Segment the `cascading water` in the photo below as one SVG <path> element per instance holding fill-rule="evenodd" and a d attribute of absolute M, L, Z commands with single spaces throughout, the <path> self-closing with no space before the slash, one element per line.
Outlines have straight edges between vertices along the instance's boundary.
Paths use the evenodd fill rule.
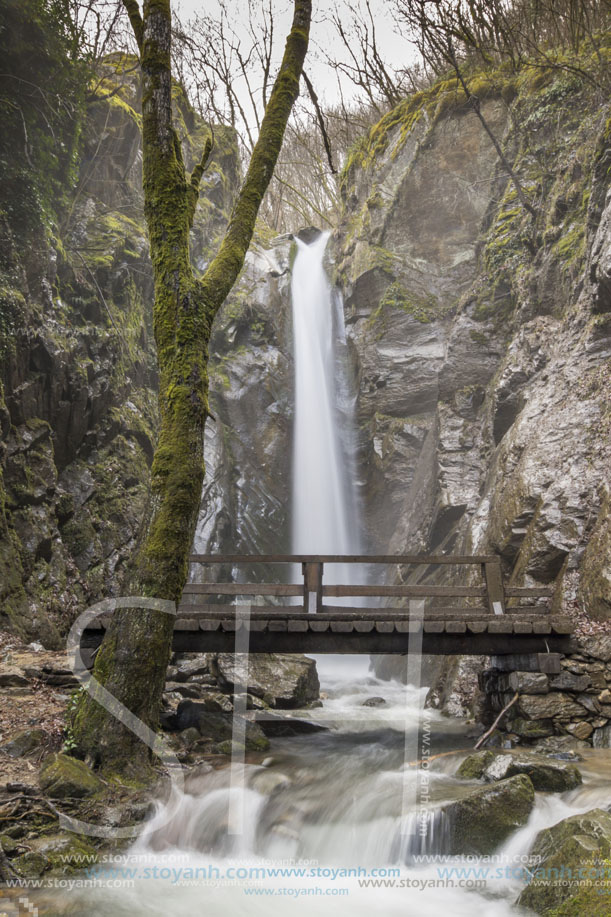
<path fill-rule="evenodd" d="M 298 253 L 293 267 L 292 290 L 295 378 L 295 402 L 293 476 L 293 517 L 292 540 L 293 552 L 300 554 L 353 554 L 361 551 L 354 469 L 353 422 L 343 364 L 337 354 L 345 339 L 342 309 L 334 297 L 324 270 L 323 260 L 328 238 L 327 232 L 308 245 L 297 238 Z M 349 567 L 328 571 L 328 578 L 350 582 Z"/>
<path fill-rule="evenodd" d="M 296 238 L 298 249 L 293 268 L 291 284 L 294 352 L 295 404 L 293 457 L 292 550 L 294 554 L 359 554 L 362 550 L 358 501 L 355 482 L 354 401 L 347 378 L 345 352 L 346 341 L 342 303 L 331 288 L 324 267 L 324 259 L 329 233 L 322 233 L 310 245 Z M 355 674 L 365 675 L 369 663 L 366 657 L 322 657 L 316 657 L 319 673 L 351 670 Z M 326 564 L 325 583 L 355 584 L 354 566 L 349 564 Z M 340 600 L 335 604 L 356 604 L 358 600 Z M 300 569 L 293 571 L 298 582 Z"/>

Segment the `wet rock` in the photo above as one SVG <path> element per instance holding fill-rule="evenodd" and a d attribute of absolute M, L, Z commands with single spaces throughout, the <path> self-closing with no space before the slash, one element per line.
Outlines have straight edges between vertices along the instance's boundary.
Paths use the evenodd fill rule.
<path fill-rule="evenodd" d="M 105 786 L 102 782 L 83 761 L 61 754 L 54 754 L 44 762 L 39 776 L 40 788 L 52 798 L 60 799 L 73 797 L 78 798 L 90 796 L 102 790 Z"/>
<path fill-rule="evenodd" d="M 209 712 L 203 704 L 188 700 L 184 700 L 179 705 L 177 711 L 172 721 L 173 728 L 180 731 L 193 727 L 197 729 L 201 736 L 218 743 L 233 739 L 234 722 L 238 722 L 244 726 L 246 743 L 246 748 L 250 750 L 266 750 L 269 746 L 269 742 L 260 727 L 255 723 L 238 716 L 225 713 Z"/>
<path fill-rule="evenodd" d="M 276 654 L 272 656 L 260 654 L 244 658 L 238 654 L 220 654 L 210 661 L 210 669 L 217 679 L 222 690 L 233 690 L 237 687 L 269 702 L 271 706 L 282 708 L 295 708 L 304 706 L 319 698 L 319 685 L 315 661 L 307 657 L 289 654 Z"/>
<path fill-rule="evenodd" d="M 204 697 L 210 689 L 205 686 L 189 682 L 166 682 L 165 689 L 166 693 L 171 694 L 175 693 L 182 697 L 196 699 Z"/>
<path fill-rule="evenodd" d="M 202 696 L 201 704 L 205 711 L 216 713 L 231 713 L 233 709 L 233 704 L 231 700 L 228 696 L 217 691 L 206 691 Z"/>
<path fill-rule="evenodd" d="M 194 744 L 200 740 L 201 736 L 197 728 L 193 727 L 188 728 L 183 730 L 179 733 L 179 736 L 181 743 L 188 747 Z"/>
<path fill-rule="evenodd" d="M 526 775 L 520 774 L 482 788 L 455 802 L 443 806 L 441 810 L 447 827 L 448 837 L 448 846 L 445 852 L 449 854 L 473 854 L 486 855 L 491 853 L 519 827 L 525 824 L 533 807 L 535 795 L 533 784 Z"/>
<path fill-rule="evenodd" d="M 271 771 L 267 769 L 257 770 L 251 777 L 249 783 L 250 787 L 263 795 L 270 795 L 279 789 L 287 788 L 292 783 L 287 775 L 275 771 Z"/>
<path fill-rule="evenodd" d="M 328 727 L 312 721 L 288 716 L 279 716 L 271 714 L 257 714 L 255 721 L 260 727 L 266 736 L 273 737 L 282 737 L 316 733 L 316 732 L 327 731 Z"/>
<path fill-rule="evenodd" d="M 387 706 L 387 702 L 385 698 L 377 696 L 366 699 L 366 700 L 362 702 L 361 706 L 366 707 L 378 707 Z"/>
<path fill-rule="evenodd" d="M 579 867 L 588 865 L 597 860 L 603 861 L 608 858 L 611 851 L 611 815 L 601 809 L 594 809 L 584 814 L 572 816 L 539 833 L 530 851 L 531 856 L 541 856 L 541 862 L 534 871 L 533 879 L 520 895 L 517 902 L 520 906 L 533 909 L 538 915 L 552 912 L 559 915 L 582 914 L 594 917 L 605 917 L 608 913 L 608 900 L 597 893 L 597 883 L 595 879 L 583 890 L 578 881 L 550 881 L 549 870 L 559 870 L 551 875 L 569 876 L 576 875 Z"/>
<path fill-rule="evenodd" d="M 527 753 L 505 754 L 486 751 L 468 756 L 457 771 L 457 776 L 483 779 L 486 783 L 501 780 L 520 774 L 526 774 L 530 779 L 536 791 L 563 792 L 574 788 L 582 783 L 581 773 L 575 765 L 552 760 L 541 755 Z"/>
<path fill-rule="evenodd" d="M 488 750 L 484 750 L 467 756 L 460 765 L 457 771 L 457 776 L 466 779 L 479 779 L 483 777 L 486 767 L 494 761 L 495 757 L 495 752 Z"/>

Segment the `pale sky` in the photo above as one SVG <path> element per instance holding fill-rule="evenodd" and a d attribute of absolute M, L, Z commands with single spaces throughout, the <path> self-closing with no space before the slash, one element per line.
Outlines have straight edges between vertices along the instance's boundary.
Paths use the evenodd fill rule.
<path fill-rule="evenodd" d="M 320 99 L 332 104 L 339 99 L 336 76 L 321 60 L 320 47 L 336 56 L 345 55 L 341 42 L 328 18 L 336 4 L 332 0 L 314 0 L 310 45 L 306 62 L 306 71 L 312 80 Z M 391 65 L 400 66 L 408 59 L 413 58 L 413 52 L 406 40 L 396 35 L 393 28 L 393 19 L 388 0 L 371 0 L 371 6 L 376 18 L 376 34 L 378 46 L 383 57 Z M 273 0 L 276 53 L 279 61 L 292 18 L 293 4 L 284 0 Z M 218 11 L 218 0 L 176 0 L 176 6 L 182 18 L 194 15 L 215 15 Z M 338 0 L 337 5 L 348 9 L 357 7 L 360 0 Z M 246 36 L 246 23 L 237 21 L 234 25 L 237 32 Z M 343 80 L 344 97 L 349 98 L 353 91 L 348 82 Z"/>

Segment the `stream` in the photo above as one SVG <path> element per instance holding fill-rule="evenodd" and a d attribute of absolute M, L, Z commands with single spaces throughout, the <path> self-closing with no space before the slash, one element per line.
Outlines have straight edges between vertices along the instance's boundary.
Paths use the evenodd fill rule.
<path fill-rule="evenodd" d="M 426 690 L 380 681 L 369 674 L 364 657 L 319 659 L 323 706 L 304 715 L 328 727 L 328 731 L 274 740 L 264 762 L 229 765 L 216 770 L 194 769 L 187 778 L 185 794 L 176 794 L 164 805 L 159 804 L 148 833 L 127 850 L 127 856 L 89 873 L 98 887 L 68 891 L 64 909 L 42 913 L 87 914 L 103 917 L 126 915 L 172 915 L 176 917 L 273 914 L 318 915 L 370 915 L 374 909 L 386 914 L 438 916 L 447 910 L 460 917 L 499 917 L 524 912 L 512 906 L 523 884 L 517 872 L 528 863 L 528 851 L 538 831 L 564 818 L 608 803 L 611 765 L 607 752 L 591 751 L 581 765 L 585 784 L 563 795 L 538 793 L 530 820 L 489 857 L 443 858 L 443 838 L 431 838 L 432 862 L 416 862 L 401 841 L 413 829 L 416 799 L 410 791 L 423 770 L 410 764 L 423 749 L 422 734 L 430 729 L 430 807 L 460 797 L 474 788 L 474 784 L 452 776 L 473 743 L 463 723 L 422 708 Z M 449 882 L 443 871 L 456 865 L 472 871 Z M 363 707 L 364 700 L 383 697 L 384 706 Z"/>

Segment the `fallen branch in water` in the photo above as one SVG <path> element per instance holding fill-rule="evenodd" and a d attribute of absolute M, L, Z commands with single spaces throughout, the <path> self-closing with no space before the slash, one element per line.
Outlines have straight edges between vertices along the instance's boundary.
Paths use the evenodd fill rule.
<path fill-rule="evenodd" d="M 501 719 L 513 704 L 518 700 L 519 696 L 517 691 L 511 700 L 501 711 L 488 731 L 482 735 L 473 748 L 477 751 L 483 743 L 489 738 L 496 728 Z"/>

